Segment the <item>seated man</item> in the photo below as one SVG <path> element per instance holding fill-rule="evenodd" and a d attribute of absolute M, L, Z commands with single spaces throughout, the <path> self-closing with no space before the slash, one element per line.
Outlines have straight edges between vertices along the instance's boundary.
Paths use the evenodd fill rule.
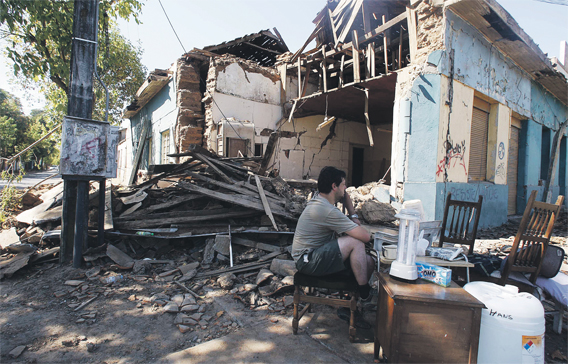
<path fill-rule="evenodd" d="M 360 298 L 365 299 L 369 298 L 370 287 L 368 283 L 373 271 L 375 263 L 372 257 L 366 254 L 364 243 L 370 241 L 372 235 L 362 226 L 354 213 L 353 205 L 348 194 L 346 194 L 345 172 L 329 166 L 322 169 L 318 178 L 318 189 L 319 193 L 310 200 L 299 219 L 294 236 L 292 248 L 292 254 L 299 272 L 307 275 L 320 276 L 331 274 L 347 269 L 352 269 L 359 286 Z M 350 217 L 346 216 L 334 205 L 342 199 Z M 337 237 L 345 232 L 347 236 Z"/>

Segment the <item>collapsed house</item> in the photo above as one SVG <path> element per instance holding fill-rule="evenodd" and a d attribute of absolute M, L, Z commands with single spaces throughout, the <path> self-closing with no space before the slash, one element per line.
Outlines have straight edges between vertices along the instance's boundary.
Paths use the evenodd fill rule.
<path fill-rule="evenodd" d="M 292 55 L 277 32 L 264 31 L 185 54 L 168 69 L 153 71 L 137 93 L 136 99 L 125 111 L 124 139 L 119 146 L 119 177 L 128 184 L 155 172 L 159 165 L 184 162 L 184 153 L 193 145 L 201 146 L 223 157 L 270 156 L 267 172 L 289 179 L 315 179 L 323 166 L 334 165 L 346 171 L 349 185 L 359 186 L 375 180 L 389 184 L 389 195 L 378 198 L 397 206 L 407 200 L 421 199 L 427 220 L 441 220 L 446 195 L 450 191 L 455 198 L 474 201 L 481 194 L 484 198 L 480 228 L 505 224 L 508 215 L 521 213 L 532 190 L 539 190 L 541 197 L 549 178 L 553 179 L 550 189 L 553 197 L 566 194 L 567 158 L 565 122 L 568 118 L 568 91 L 564 56 L 552 63 L 533 41 L 495 0 L 341 0 L 327 2 L 314 20 L 316 27 L 301 49 Z M 315 39 L 315 48 L 304 51 Z"/>

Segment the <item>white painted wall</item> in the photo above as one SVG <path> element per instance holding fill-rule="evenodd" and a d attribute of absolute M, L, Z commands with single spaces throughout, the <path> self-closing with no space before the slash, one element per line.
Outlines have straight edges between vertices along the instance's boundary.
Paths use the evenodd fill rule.
<path fill-rule="evenodd" d="M 274 129 L 277 123 L 282 117 L 282 107 L 279 105 L 274 105 L 250 100 L 217 92 L 213 92 L 213 97 L 215 101 L 212 105 L 213 117 L 215 124 L 219 124 L 222 118 L 234 118 L 243 121 L 248 121 L 254 123 L 257 135 L 262 129 L 267 128 Z"/>
<path fill-rule="evenodd" d="M 261 137 L 260 132 L 264 129 L 275 129 L 277 123 L 282 119 L 281 92 L 281 82 L 273 80 L 262 73 L 245 70 L 239 63 L 234 63 L 227 66 L 217 74 L 215 89 L 212 95 L 215 101 L 211 106 L 213 121 L 217 126 L 224 119 L 234 118 L 243 122 L 249 122 L 254 125 L 255 137 L 251 142 L 251 148 L 255 148 L 253 143 L 261 143 L 266 145 L 269 137 Z M 210 137 L 216 138 L 217 131 L 213 130 Z M 218 143 L 213 143 L 216 149 Z"/>
<path fill-rule="evenodd" d="M 260 73 L 245 71 L 241 65 L 237 63 L 232 63 L 218 73 L 216 83 L 216 91 L 228 95 L 232 95 L 242 99 L 280 106 L 280 97 L 281 81 L 273 81 L 268 77 Z"/>

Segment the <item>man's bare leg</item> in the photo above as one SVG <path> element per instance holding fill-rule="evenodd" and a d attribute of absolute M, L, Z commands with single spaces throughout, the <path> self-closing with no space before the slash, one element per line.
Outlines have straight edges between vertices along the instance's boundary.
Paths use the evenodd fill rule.
<path fill-rule="evenodd" d="M 356 279 L 359 285 L 367 285 L 373 270 L 373 259 L 366 254 L 364 243 L 356 239 L 349 236 L 345 236 L 338 239 L 338 244 L 344 261 L 348 259 Z"/>

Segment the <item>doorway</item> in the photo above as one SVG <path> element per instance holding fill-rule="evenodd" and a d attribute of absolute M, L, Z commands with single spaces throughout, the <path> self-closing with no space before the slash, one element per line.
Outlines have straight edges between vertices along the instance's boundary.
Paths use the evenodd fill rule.
<path fill-rule="evenodd" d="M 363 185 L 363 177 L 364 155 L 364 148 L 353 147 L 351 166 L 352 164 L 352 178 L 351 185 L 355 187 L 359 187 L 359 186 Z"/>

